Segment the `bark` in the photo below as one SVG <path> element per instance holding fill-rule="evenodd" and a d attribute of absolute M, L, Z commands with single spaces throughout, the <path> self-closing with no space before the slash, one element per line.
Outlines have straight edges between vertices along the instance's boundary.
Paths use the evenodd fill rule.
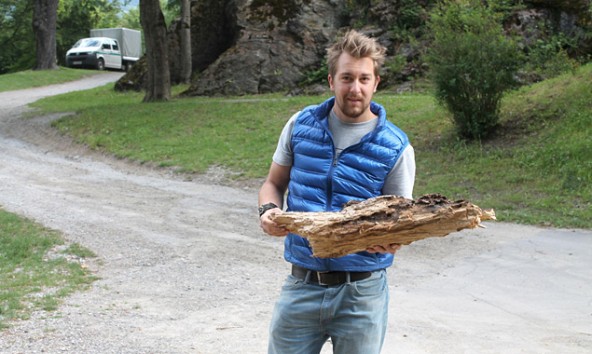
<path fill-rule="evenodd" d="M 181 5 L 182 9 L 181 18 L 180 45 L 181 65 L 181 81 L 184 83 L 190 83 L 192 71 L 191 35 L 191 13 L 190 0 L 182 0 Z"/>
<path fill-rule="evenodd" d="M 140 19 L 145 39 L 146 53 L 148 72 L 147 70 L 146 92 L 143 102 L 162 101 L 168 101 L 171 96 L 171 85 L 168 52 L 167 31 L 164 15 L 161 10 L 159 0 L 140 0 Z"/>
<path fill-rule="evenodd" d="M 431 237 L 444 236 L 460 230 L 480 226 L 480 222 L 486 220 L 495 220 L 494 210 L 484 210 L 466 200 L 450 201 L 440 194 L 430 194 L 414 200 L 393 196 L 382 196 L 359 202 L 349 202 L 341 212 L 289 212 L 273 215 L 272 220 L 294 233 L 307 238 L 313 250 L 314 256 L 322 258 L 338 257 L 357 252 L 363 251 L 372 246 L 396 243 L 406 245 L 415 241 Z"/>
<path fill-rule="evenodd" d="M 57 21 L 57 11 L 59 0 L 35 0 L 34 4 L 32 25 L 36 43 L 36 63 L 35 70 L 44 70 L 57 69 L 56 29 Z"/>

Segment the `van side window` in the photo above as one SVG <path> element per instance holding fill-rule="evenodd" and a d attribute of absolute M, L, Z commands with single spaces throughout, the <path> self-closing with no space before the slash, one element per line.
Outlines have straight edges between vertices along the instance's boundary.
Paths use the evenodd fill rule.
<path fill-rule="evenodd" d="M 118 51 L 119 50 L 117 42 L 116 41 L 113 45 L 113 50 Z"/>
<path fill-rule="evenodd" d="M 102 46 L 103 49 L 107 49 L 107 50 L 111 49 L 111 47 L 109 43 L 104 43 Z"/>

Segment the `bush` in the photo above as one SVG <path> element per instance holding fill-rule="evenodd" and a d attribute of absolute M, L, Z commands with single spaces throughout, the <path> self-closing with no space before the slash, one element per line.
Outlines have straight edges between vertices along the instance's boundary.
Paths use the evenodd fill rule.
<path fill-rule="evenodd" d="M 438 101 L 446 107 L 451 114 L 456 128 L 461 138 L 478 139 L 488 136 L 498 124 L 500 103 L 504 93 L 515 85 L 515 75 L 520 63 L 520 53 L 516 44 L 513 40 L 504 36 L 502 26 L 496 20 L 496 15 L 477 0 L 458 1 L 446 1 L 432 12 L 429 24 L 433 34 L 433 42 L 429 50 L 427 59 L 435 88 L 435 94 Z"/>
<path fill-rule="evenodd" d="M 527 61 L 525 65 L 525 70 L 537 76 L 542 80 L 555 77 L 567 72 L 573 72 L 579 65 L 577 60 L 570 58 L 567 51 L 563 48 L 574 48 L 572 41 L 561 34 L 552 36 L 546 40 L 539 40 L 532 46 L 528 48 L 527 57 Z"/>

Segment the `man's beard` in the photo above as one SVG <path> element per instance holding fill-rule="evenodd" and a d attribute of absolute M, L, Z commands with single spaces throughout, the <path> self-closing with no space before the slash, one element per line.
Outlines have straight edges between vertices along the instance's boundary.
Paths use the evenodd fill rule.
<path fill-rule="evenodd" d="M 343 103 L 341 108 L 343 113 L 347 116 L 351 118 L 357 118 L 361 116 L 367 109 L 368 107 L 365 102 L 361 101 L 357 101 L 355 105 L 351 105 L 347 98 L 346 98 Z"/>

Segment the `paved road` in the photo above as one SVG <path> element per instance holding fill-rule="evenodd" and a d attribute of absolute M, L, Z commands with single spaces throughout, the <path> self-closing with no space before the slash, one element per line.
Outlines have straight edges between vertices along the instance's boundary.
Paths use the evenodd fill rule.
<path fill-rule="evenodd" d="M 288 268 L 282 259 L 282 240 L 262 235 L 255 219 L 256 190 L 215 184 L 207 177 L 187 181 L 163 171 L 155 171 L 87 152 L 47 128 L 52 117 L 20 118 L 26 104 L 45 96 L 104 84 L 118 78 L 117 72 L 73 83 L 17 92 L 0 93 L 0 206 L 31 218 L 47 226 L 62 231 L 68 241 L 80 243 L 98 253 L 98 260 L 89 265 L 101 279 L 88 291 L 74 294 L 54 313 L 35 313 L 30 320 L 20 321 L 0 335 L 0 353 L 265 353 L 267 328 L 273 304 Z M 563 230 L 523 226 L 499 222 L 486 224 L 487 229 L 469 230 L 442 238 L 427 239 L 403 248 L 389 274 L 391 286 L 390 325 L 383 353 L 591 353 L 592 345 L 592 232 L 587 230 Z"/>

